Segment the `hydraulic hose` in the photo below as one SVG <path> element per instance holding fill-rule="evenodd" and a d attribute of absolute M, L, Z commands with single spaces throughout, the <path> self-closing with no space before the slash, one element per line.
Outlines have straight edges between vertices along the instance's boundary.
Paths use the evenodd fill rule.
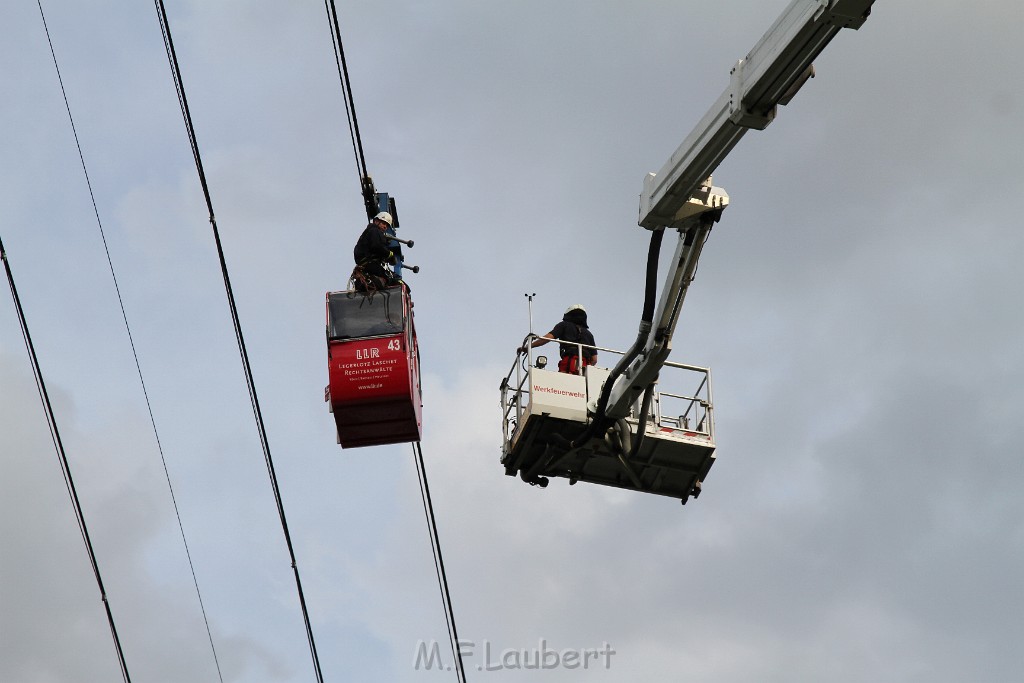
<path fill-rule="evenodd" d="M 638 452 L 643 441 L 654 391 L 654 385 L 650 384 L 645 390 L 643 397 L 638 423 L 637 435 L 627 456 L 629 459 L 633 459 Z"/>
<path fill-rule="evenodd" d="M 618 458 L 624 469 L 631 481 L 638 490 L 643 490 L 643 484 L 629 463 L 626 454 L 632 452 L 633 449 L 630 429 L 624 418 L 619 418 L 615 422 L 619 444 L 618 454 Z"/>

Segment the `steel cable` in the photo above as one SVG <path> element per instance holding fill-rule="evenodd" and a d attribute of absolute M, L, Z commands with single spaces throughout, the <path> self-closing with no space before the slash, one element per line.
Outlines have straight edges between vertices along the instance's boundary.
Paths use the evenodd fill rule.
<path fill-rule="evenodd" d="M 174 83 L 209 215 L 224 284 L 257 428 L 282 528 L 291 562 L 317 682 L 323 683 L 323 677 L 293 545 L 290 534 L 260 406 L 231 284 L 221 240 L 214 213 L 212 201 L 184 88 L 180 69 L 163 0 L 154 0 Z"/>
<path fill-rule="evenodd" d="M 465 671 L 461 653 L 458 643 L 458 636 L 433 508 L 420 442 L 413 442 L 413 449 L 432 549 L 455 664 L 455 669 L 459 681 L 465 683 Z M 345 106 L 356 163 L 368 215 L 375 213 L 370 204 L 371 198 L 366 196 L 366 182 L 369 178 L 355 108 L 343 45 L 335 0 L 324 0 L 332 30 L 332 37 L 339 78 L 343 91 Z"/>
<path fill-rule="evenodd" d="M 332 41 L 334 48 L 339 78 L 342 86 L 345 105 L 354 152 L 356 157 L 357 171 L 360 176 L 360 183 L 368 174 L 354 103 L 341 35 L 335 0 L 325 0 L 325 6 L 332 31 Z"/>
<path fill-rule="evenodd" d="M 465 682 L 465 670 L 458 642 L 458 637 L 450 595 L 425 468 L 420 442 L 413 442 L 413 449 L 432 549 L 455 664 L 455 668 L 459 681 Z M 343 45 L 335 0 L 325 0 L 325 6 L 332 31 L 332 39 L 339 78 L 341 83 L 351 139 L 361 186 L 367 206 L 368 216 L 376 212 L 370 206 L 370 198 L 366 197 L 366 181 L 369 177 L 365 159 Z"/>
<path fill-rule="evenodd" d="M 37 0 L 42 20 L 75 142 L 99 231 L 125 326 L 158 450 L 194 584 L 219 680 L 223 680 L 210 626 L 190 551 L 163 449 L 134 341 L 102 222 L 100 216 L 83 152 L 59 66 L 41 2 Z"/>
<path fill-rule="evenodd" d="M 466 681 L 465 672 L 450 594 L 431 497 L 426 472 L 421 445 L 418 441 L 413 443 L 413 452 L 422 495 L 424 510 L 428 524 L 428 530 L 431 542 L 437 576 L 441 593 L 458 680 L 462 683 Z"/>
<path fill-rule="evenodd" d="M 23 308 L 19 298 L 6 252 L 0 238 L 0 258 L 3 262 L 26 348 L 29 355 L 35 380 L 53 442 L 56 450 L 69 495 L 71 499 L 79 529 L 86 547 L 93 573 L 99 590 L 114 643 L 119 664 L 125 683 L 130 683 L 130 677 L 99 567 L 70 468 L 69 461 L 60 436 L 56 420 L 45 384 L 37 355 L 32 342 Z"/>

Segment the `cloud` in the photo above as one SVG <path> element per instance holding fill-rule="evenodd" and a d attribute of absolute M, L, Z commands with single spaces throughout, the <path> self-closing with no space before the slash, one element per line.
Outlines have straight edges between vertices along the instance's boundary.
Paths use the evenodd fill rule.
<path fill-rule="evenodd" d="M 82 535 L 78 531 L 71 501 L 53 445 L 49 440 L 33 383 L 15 359 L 8 355 L 0 357 L 3 392 L 0 401 L 5 419 L 2 489 L 0 493 L 5 551 L 0 558 L 2 584 L 19 589 L 4 591 L 2 677 L 7 680 L 98 680 L 118 677 L 112 642 L 101 597 Z M 69 396 L 55 382 L 49 388 L 76 490 L 130 672 L 165 681 L 206 678 L 214 671 L 209 645 L 197 636 L 203 631 L 193 587 L 163 573 L 167 555 L 154 546 L 165 520 L 157 516 L 165 500 L 150 498 L 151 479 L 157 475 L 156 462 L 128 444 L 146 440 L 145 425 L 128 415 L 122 416 L 122 443 L 111 443 L 104 437 L 80 431 Z M 227 658 L 236 650 L 248 651 L 246 659 L 258 659 L 262 656 L 247 638 L 223 638 Z M 175 655 L 161 646 L 169 637 L 179 644 Z M 53 646 L 59 641 L 59 657 Z"/>

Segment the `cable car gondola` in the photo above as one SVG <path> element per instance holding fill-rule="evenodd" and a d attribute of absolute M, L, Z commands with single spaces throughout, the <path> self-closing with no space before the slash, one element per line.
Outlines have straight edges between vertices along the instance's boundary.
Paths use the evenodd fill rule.
<path fill-rule="evenodd" d="M 418 349 L 408 287 L 401 284 L 370 292 L 352 290 L 327 292 L 326 299 L 329 382 L 327 399 L 336 422 L 338 443 L 346 448 L 420 441 L 422 422 L 422 407 Z"/>

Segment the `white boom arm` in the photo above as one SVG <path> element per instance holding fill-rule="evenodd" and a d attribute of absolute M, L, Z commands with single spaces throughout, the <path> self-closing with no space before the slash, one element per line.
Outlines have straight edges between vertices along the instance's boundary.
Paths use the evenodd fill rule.
<path fill-rule="evenodd" d="M 812 61 L 842 28 L 860 28 L 869 14 L 874 0 L 794 0 L 744 59 L 739 60 L 731 71 L 729 86 L 658 173 L 646 176 L 640 202 L 639 225 L 650 230 L 679 229 L 679 243 L 644 349 L 614 381 L 604 415 L 615 418 L 626 416 L 639 395 L 655 380 L 670 351 L 675 324 L 709 229 L 728 202 L 728 196 L 719 188 L 710 187 L 710 176 L 749 128 L 762 130 L 774 119 L 778 105 L 786 105 L 804 83 L 814 75 Z"/>
<path fill-rule="evenodd" d="M 813 76 L 812 61 L 842 28 L 859 28 L 867 18 L 874 0 L 794 0 L 744 59 L 739 60 L 731 71 L 729 86 L 657 174 L 649 174 L 645 180 L 640 205 L 639 224 L 650 230 L 672 225 L 678 211 L 725 157 L 749 128 L 764 129 L 775 117 L 777 105 L 786 105 L 807 79 Z"/>

